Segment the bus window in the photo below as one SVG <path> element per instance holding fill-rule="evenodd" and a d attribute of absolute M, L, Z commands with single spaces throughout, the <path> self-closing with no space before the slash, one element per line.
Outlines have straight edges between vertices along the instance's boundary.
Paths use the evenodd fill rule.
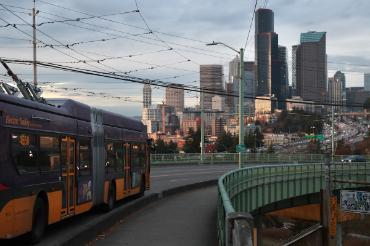
<path fill-rule="evenodd" d="M 46 136 L 40 136 L 40 144 L 39 157 L 39 161 L 40 169 L 46 171 L 59 170 L 60 164 L 60 148 L 59 144 L 60 142 L 58 137 Z"/>
<path fill-rule="evenodd" d="M 125 163 L 124 156 L 124 152 L 123 143 L 121 142 L 114 142 L 114 146 L 116 162 L 115 164 L 116 166 L 116 171 L 121 172 L 123 172 L 124 166 L 124 161 Z"/>
<path fill-rule="evenodd" d="M 122 143 L 120 142 L 111 142 L 106 144 L 106 156 L 107 154 L 106 161 L 106 168 L 108 168 L 108 172 L 112 172 L 121 171 L 122 173 L 123 167 L 123 162 L 124 164 L 123 157 L 124 155 Z"/>
<path fill-rule="evenodd" d="M 37 163 L 37 157 L 38 153 L 37 148 L 36 136 L 32 134 L 26 133 L 15 132 L 11 134 L 11 149 L 13 161 L 17 168 L 20 173 L 35 172 L 39 171 Z"/>
<path fill-rule="evenodd" d="M 90 176 L 91 174 L 91 153 L 90 140 L 88 139 L 81 139 L 79 142 L 79 175 L 86 176 Z"/>
<path fill-rule="evenodd" d="M 133 167 L 136 168 L 140 168 L 145 166 L 146 158 L 145 144 L 132 144 L 131 153 L 131 162 Z"/>

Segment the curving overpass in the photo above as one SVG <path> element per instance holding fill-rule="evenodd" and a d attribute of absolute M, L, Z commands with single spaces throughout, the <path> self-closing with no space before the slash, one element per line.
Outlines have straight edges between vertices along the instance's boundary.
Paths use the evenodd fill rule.
<path fill-rule="evenodd" d="M 363 188 L 370 183 L 370 163 L 344 163 L 334 162 L 331 166 L 331 175 L 325 177 L 325 171 L 326 165 L 323 162 L 319 163 L 252 166 L 228 172 L 219 179 L 218 188 L 219 195 L 218 204 L 218 231 L 219 245 L 258 245 L 260 242 L 259 225 L 258 216 L 274 211 L 310 204 L 319 204 L 322 199 L 322 191 L 328 183 L 334 194 L 338 195 L 338 191 L 342 189 L 348 189 Z M 320 230 L 323 226 L 319 223 L 315 230 Z M 327 225 L 324 229 L 330 230 Z M 330 220 L 325 223 L 329 224 Z"/>

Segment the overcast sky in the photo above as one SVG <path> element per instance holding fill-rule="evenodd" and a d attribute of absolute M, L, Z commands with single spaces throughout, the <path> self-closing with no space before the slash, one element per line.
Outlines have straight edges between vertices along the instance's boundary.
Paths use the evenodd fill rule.
<path fill-rule="evenodd" d="M 42 24 L 37 35 L 40 41 L 37 45 L 53 44 L 55 49 L 48 47 L 38 47 L 38 61 L 61 62 L 65 65 L 104 71 L 127 72 L 129 75 L 199 86 L 199 64 L 224 64 L 224 74 L 228 73 L 228 62 L 236 55 L 223 47 L 207 47 L 205 43 L 213 41 L 221 41 L 238 49 L 244 45 L 253 12 L 254 0 L 241 1 L 207 0 L 198 1 L 190 0 L 138 0 L 139 9 L 150 28 L 155 33 L 150 33 L 139 13 L 131 11 L 136 10 L 135 0 L 82 0 L 46 1 L 36 0 L 39 12 L 36 23 L 55 22 Z M 291 46 L 298 43 L 300 33 L 311 30 L 327 32 L 327 46 L 329 77 L 336 70 L 345 71 L 347 79 L 347 86 L 363 86 L 363 72 L 370 71 L 370 29 L 370 1 L 366 0 L 324 0 L 258 0 L 258 7 L 271 8 L 275 14 L 275 30 L 279 35 L 279 44 L 288 47 L 288 61 L 291 65 Z M 44 89 L 46 97 L 69 97 L 86 103 L 129 115 L 140 115 L 142 104 L 142 85 L 123 82 L 44 69 L 39 68 L 39 83 Z M 14 14 L 1 7 L 0 34 L 0 47 L 1 57 L 23 59 L 32 59 L 32 44 L 30 40 L 31 27 L 24 22 L 31 22 L 33 18 L 29 15 L 33 0 L 18 0 L 16 1 L 0 1 L 7 8 L 12 10 Z M 32 68 L 28 66 L 11 64 L 12 69 L 25 81 L 32 81 Z M 254 60 L 254 23 L 246 52 L 247 59 Z M 164 88 L 153 88 L 153 103 L 162 103 Z M 193 106 L 198 101 L 196 93 L 186 93 L 186 105 Z M 74 20 L 80 18 L 104 15 L 105 20 L 97 18 Z M 99 63 L 91 61 L 108 57 L 116 57 Z M 60 47 L 60 44 L 70 44 L 73 50 Z M 111 98 L 114 96 L 127 97 L 127 101 Z M 4 76 L 0 76 L 3 81 L 10 81 Z M 63 8 L 50 4 L 62 4 Z M 17 29 L 13 27 L 6 24 L 16 24 Z M 90 61 L 85 64 L 81 60 Z"/>

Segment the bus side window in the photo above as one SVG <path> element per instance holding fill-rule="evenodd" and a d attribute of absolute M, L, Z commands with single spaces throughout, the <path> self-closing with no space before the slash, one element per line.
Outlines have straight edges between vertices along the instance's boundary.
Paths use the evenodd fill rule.
<path fill-rule="evenodd" d="M 114 142 L 114 146 L 115 164 L 115 170 L 118 172 L 123 172 L 124 162 L 125 162 L 124 157 L 124 150 L 123 143 L 121 142 Z"/>
<path fill-rule="evenodd" d="M 48 136 L 40 136 L 39 164 L 40 168 L 43 171 L 50 171 L 59 170 L 60 166 L 60 142 L 58 137 Z"/>
<path fill-rule="evenodd" d="M 79 175 L 84 176 L 91 176 L 91 148 L 90 139 L 80 139 L 79 144 Z"/>
<path fill-rule="evenodd" d="M 36 135 L 22 132 L 13 132 L 11 135 L 11 150 L 12 154 L 13 162 L 16 166 L 20 174 L 21 173 L 34 172 L 38 172 L 39 170 L 37 162 L 38 154 L 38 150 L 37 146 Z"/>

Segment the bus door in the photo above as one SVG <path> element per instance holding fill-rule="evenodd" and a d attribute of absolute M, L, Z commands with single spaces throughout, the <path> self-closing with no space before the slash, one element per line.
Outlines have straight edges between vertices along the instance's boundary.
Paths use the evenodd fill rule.
<path fill-rule="evenodd" d="M 70 137 L 66 137 L 62 139 L 61 143 L 62 163 L 61 161 L 62 167 L 62 180 L 64 184 L 62 199 L 62 213 L 61 211 L 62 218 L 70 216 L 74 214 L 76 202 L 75 199 L 76 195 L 75 180 L 76 160 L 75 162 L 76 157 L 75 150 L 75 139 Z"/>
<path fill-rule="evenodd" d="M 126 143 L 124 144 L 125 154 L 124 170 L 125 182 L 125 187 L 124 187 L 126 192 L 131 189 L 131 157 L 130 144 Z"/>

